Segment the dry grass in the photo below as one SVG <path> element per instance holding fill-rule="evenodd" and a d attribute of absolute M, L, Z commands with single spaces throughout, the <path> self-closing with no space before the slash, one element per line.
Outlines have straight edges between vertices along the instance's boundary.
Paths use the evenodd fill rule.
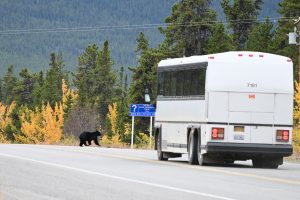
<path fill-rule="evenodd" d="M 112 139 L 110 139 L 106 136 L 108 135 L 104 135 L 100 143 L 103 147 L 110 148 L 123 148 L 127 149 L 132 147 L 131 146 L 130 143 L 127 143 L 121 142 L 118 136 L 113 136 Z M 134 148 L 137 149 L 151 149 L 147 141 L 146 143 L 138 144 L 134 144 Z M 153 141 L 152 143 L 152 149 L 153 147 Z"/>
<path fill-rule="evenodd" d="M 290 156 L 285 158 L 285 160 L 289 161 L 293 161 L 300 162 L 300 152 L 295 152 Z"/>
<path fill-rule="evenodd" d="M 102 147 L 109 148 L 122 148 L 127 149 L 131 148 L 131 145 L 129 143 L 125 143 L 121 142 L 119 138 L 116 136 L 115 136 L 111 139 L 109 139 L 105 134 L 102 139 L 98 142 L 100 143 Z M 73 135 L 69 135 L 63 137 L 60 142 L 59 142 L 55 145 L 72 146 L 78 146 L 79 144 L 79 138 Z M 146 144 L 134 144 L 134 148 L 137 149 L 152 149 L 154 148 L 153 140 L 152 143 L 151 148 L 150 147 L 150 145 L 145 143 Z M 93 142 L 92 141 L 92 146 L 94 146 Z"/>
<path fill-rule="evenodd" d="M 79 145 L 79 141 L 78 137 L 77 137 L 74 135 L 70 135 L 66 136 L 63 136 L 59 143 L 57 143 L 57 145 L 72 146 L 77 146 Z"/>

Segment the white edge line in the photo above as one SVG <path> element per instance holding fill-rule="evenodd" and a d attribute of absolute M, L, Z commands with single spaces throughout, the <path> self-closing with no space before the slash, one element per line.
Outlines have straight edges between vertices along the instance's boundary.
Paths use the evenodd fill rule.
<path fill-rule="evenodd" d="M 128 182 L 136 183 L 149 186 L 166 189 L 191 194 L 217 199 L 228 200 L 236 200 L 236 199 L 224 197 L 225 196 L 220 196 L 207 193 L 200 192 L 181 188 L 164 185 L 160 184 L 143 181 L 134 179 L 111 175 L 93 171 L 77 168 L 72 167 L 64 165 L 52 163 L 44 161 L 41 161 L 33 159 L 18 156 L 0 153 L 0 157 L 1 156 L 29 161 L 45 165 L 53 166 L 56 167 L 75 171 L 104 177 Z"/>

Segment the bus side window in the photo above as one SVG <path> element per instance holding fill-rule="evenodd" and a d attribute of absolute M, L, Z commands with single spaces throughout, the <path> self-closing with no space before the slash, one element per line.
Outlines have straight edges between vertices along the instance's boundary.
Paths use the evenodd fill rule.
<path fill-rule="evenodd" d="M 177 71 L 176 77 L 177 76 L 176 91 L 176 96 L 183 96 L 184 79 L 184 74 L 182 70 L 181 71 Z"/>
<path fill-rule="evenodd" d="M 158 76 L 157 93 L 160 96 L 172 97 L 193 96 L 205 95 L 205 81 L 206 69 L 204 68 L 199 68 L 197 69 L 185 69 L 183 70 L 158 72 Z"/>
<path fill-rule="evenodd" d="M 200 88 L 199 94 L 201 95 L 205 95 L 205 84 L 206 74 L 206 70 L 207 69 L 204 68 L 200 69 L 200 74 L 198 75 L 199 77 L 198 76 L 199 82 L 199 90 Z"/>
<path fill-rule="evenodd" d="M 164 89 L 163 91 L 164 87 L 164 73 L 162 72 L 158 72 L 158 82 L 157 91 L 158 95 L 159 95 L 163 96 L 164 94 Z"/>
<path fill-rule="evenodd" d="M 171 72 L 167 71 L 165 72 L 164 73 L 164 91 L 163 95 L 166 96 L 171 96 L 171 80 L 172 82 L 171 76 Z"/>
<path fill-rule="evenodd" d="M 171 86 L 170 90 L 171 89 L 169 97 L 170 96 L 176 96 L 176 88 L 177 84 L 176 86 L 178 80 L 177 79 L 177 73 L 176 71 L 172 71 L 171 74 Z"/>
<path fill-rule="evenodd" d="M 185 70 L 186 71 L 183 71 L 184 76 L 184 80 L 183 95 L 186 96 L 190 96 L 191 94 L 191 70 Z"/>
<path fill-rule="evenodd" d="M 194 69 L 193 71 L 192 69 L 191 80 L 191 95 L 200 95 L 200 87 L 199 83 L 200 69 Z"/>

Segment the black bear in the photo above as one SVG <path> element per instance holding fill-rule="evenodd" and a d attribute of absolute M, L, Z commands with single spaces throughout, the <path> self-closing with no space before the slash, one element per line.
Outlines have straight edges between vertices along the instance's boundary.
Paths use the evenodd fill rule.
<path fill-rule="evenodd" d="M 96 145 L 100 146 L 99 142 L 98 144 L 97 136 L 101 136 L 101 132 L 97 131 L 93 132 L 85 132 L 81 133 L 79 137 L 80 141 L 79 147 L 80 146 L 84 145 L 87 146 L 91 145 L 91 141 L 93 140 Z M 86 143 L 87 141 L 88 143 L 88 144 Z"/>

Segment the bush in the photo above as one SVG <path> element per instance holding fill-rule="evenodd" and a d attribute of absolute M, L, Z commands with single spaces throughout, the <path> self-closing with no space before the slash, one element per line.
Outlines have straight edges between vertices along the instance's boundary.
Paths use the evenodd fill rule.
<path fill-rule="evenodd" d="M 113 147 L 117 148 L 126 147 L 126 144 L 122 142 L 121 141 L 119 136 L 117 135 L 112 136 L 111 140 L 108 135 L 109 134 L 105 134 L 102 138 L 102 140 L 100 142 L 102 146 L 109 147 Z"/>
<path fill-rule="evenodd" d="M 75 146 L 79 145 L 79 141 L 78 137 L 72 134 L 68 135 L 64 135 L 61 140 L 58 144 L 59 145 L 74 146 Z"/>
<path fill-rule="evenodd" d="M 294 127 L 293 130 L 293 149 L 294 153 L 300 153 L 300 129 L 298 127 Z"/>

